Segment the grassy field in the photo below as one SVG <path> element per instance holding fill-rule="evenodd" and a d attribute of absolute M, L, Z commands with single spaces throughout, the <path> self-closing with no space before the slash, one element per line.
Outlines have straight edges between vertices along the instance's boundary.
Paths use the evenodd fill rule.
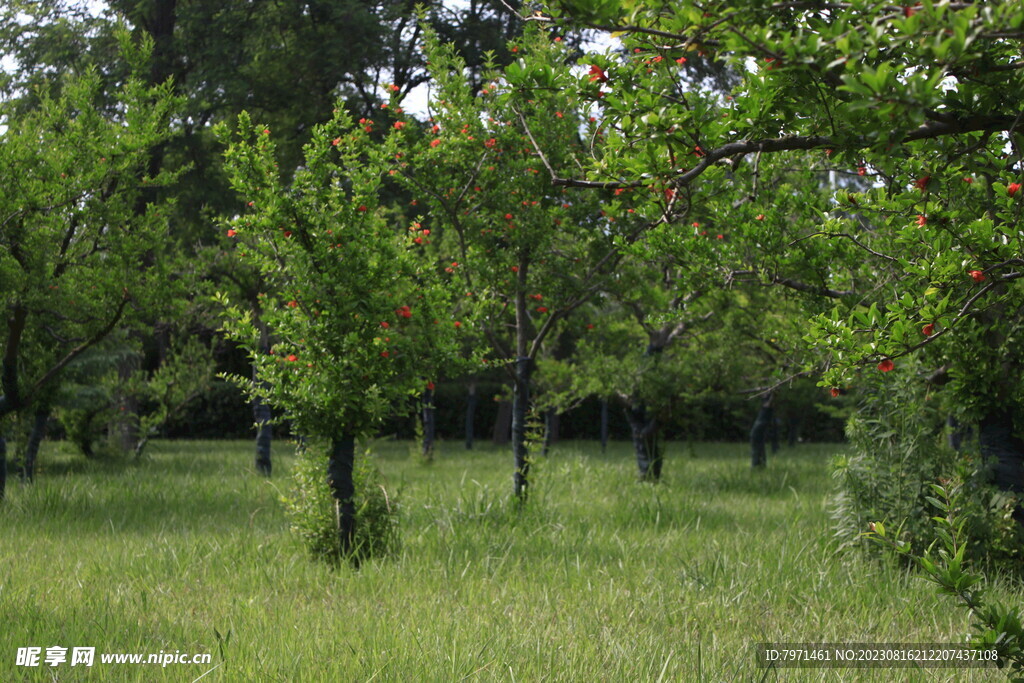
<path fill-rule="evenodd" d="M 518 512 L 509 502 L 511 455 L 489 448 L 466 453 L 459 444 L 442 444 L 438 461 L 427 467 L 412 460 L 407 443 L 375 443 L 376 461 L 400 499 L 404 548 L 399 558 L 365 564 L 359 571 L 311 562 L 290 532 L 277 497 L 289 487 L 290 447 L 277 444 L 274 480 L 266 481 L 251 470 L 251 444 L 236 442 L 154 443 L 149 460 L 139 465 L 86 462 L 46 443 L 38 483 L 28 487 L 12 482 L 0 512 L 0 680 L 193 681 L 423 681 L 502 680 L 515 681 L 1004 680 L 993 670 L 933 669 L 758 669 L 752 649 L 757 641 L 953 642 L 968 631 L 968 616 L 929 584 L 887 564 L 836 552 L 830 544 L 825 504 L 831 487 L 827 465 L 835 446 L 802 445 L 770 458 L 767 471 L 751 472 L 743 445 L 699 444 L 693 450 L 670 443 L 666 481 L 657 486 L 636 483 L 628 445 L 615 443 L 604 456 L 593 443 L 561 444 L 536 470 L 529 509 Z M 16 667 L 17 647 L 96 647 L 94 666 Z M 100 664 L 100 653 L 158 653 L 211 653 L 211 664 Z M 996 585 L 996 594 L 1020 602 L 1019 590 Z"/>

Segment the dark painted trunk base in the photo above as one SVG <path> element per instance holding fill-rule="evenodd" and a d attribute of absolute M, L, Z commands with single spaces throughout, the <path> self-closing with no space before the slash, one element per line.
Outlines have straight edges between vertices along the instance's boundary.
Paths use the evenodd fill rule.
<path fill-rule="evenodd" d="M 273 438 L 272 423 L 272 411 L 270 405 L 258 398 L 252 402 L 253 417 L 257 426 L 257 433 L 255 445 L 254 467 L 262 476 L 270 477 L 272 473 L 272 442 Z M 253 370 L 254 380 L 256 377 L 256 371 L 255 366 Z"/>
<path fill-rule="evenodd" d="M 256 439 L 256 449 L 254 461 L 254 465 L 257 471 L 264 476 L 269 478 L 272 474 L 272 461 L 271 457 L 272 435 L 272 426 L 265 422 L 259 424 Z"/>
<path fill-rule="evenodd" d="M 327 482 L 335 499 L 337 526 L 339 537 L 339 548 L 343 557 L 348 557 L 352 555 L 355 533 L 355 496 L 354 473 L 355 443 L 353 437 L 343 435 L 332 438 L 327 469 Z"/>
<path fill-rule="evenodd" d="M 21 468 L 21 478 L 25 481 L 30 482 L 34 480 L 35 466 L 41 442 L 44 436 L 46 426 L 49 416 L 48 410 L 37 411 L 34 415 L 33 426 L 26 443 L 24 456 Z"/>
<path fill-rule="evenodd" d="M 639 477 L 642 481 L 657 482 L 661 478 L 664 458 L 658 438 L 656 418 L 649 415 L 645 404 L 635 403 L 626 408 L 626 416 L 629 425 L 637 463 Z"/>
<path fill-rule="evenodd" d="M 436 411 L 434 405 L 434 390 L 428 389 L 423 392 L 422 399 L 422 409 L 421 413 L 423 437 L 422 448 L 422 456 L 424 460 L 428 462 L 433 461 L 435 448 L 436 432 Z"/>
<path fill-rule="evenodd" d="M 528 479 L 530 463 L 526 439 L 528 406 L 530 398 L 530 385 L 533 368 L 533 360 L 528 357 L 519 357 L 516 361 L 513 395 L 511 432 L 514 463 L 514 495 L 518 500 L 523 501 L 527 500 Z"/>
<path fill-rule="evenodd" d="M 774 413 L 770 398 L 763 402 L 750 433 L 751 451 L 751 467 L 756 468 L 766 467 L 767 462 L 766 443 L 774 418 Z"/>

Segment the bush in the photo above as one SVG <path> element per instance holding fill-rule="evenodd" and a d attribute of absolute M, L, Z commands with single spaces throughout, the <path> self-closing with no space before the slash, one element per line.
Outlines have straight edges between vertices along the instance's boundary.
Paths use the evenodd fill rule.
<path fill-rule="evenodd" d="M 868 537 L 878 542 L 880 546 L 892 549 L 913 562 L 926 573 L 926 578 L 936 584 L 940 592 L 954 597 L 970 613 L 973 631 L 968 641 L 974 648 L 996 653 L 998 667 L 1005 670 L 1011 680 L 1024 682 L 1024 627 L 1018 607 L 990 600 L 988 596 L 985 577 L 973 567 L 965 553 L 971 542 L 965 532 L 970 520 L 965 514 L 964 502 L 968 502 L 962 482 L 950 481 L 943 486 L 933 485 L 929 501 L 937 515 L 932 518 L 937 541 L 922 554 L 913 552 L 908 543 L 887 536 L 884 524 L 878 522 L 871 525 Z"/>
<path fill-rule="evenodd" d="M 830 508 L 837 538 L 842 546 L 878 547 L 863 541 L 869 523 L 882 520 L 915 555 L 921 555 L 937 539 L 933 523 L 934 507 L 929 501 L 933 485 L 954 479 L 963 482 L 960 515 L 970 542 L 965 552 L 969 558 L 999 563 L 1021 558 L 1021 545 L 1018 526 L 1011 516 L 1016 502 L 1013 497 L 989 485 L 990 469 L 982 462 L 975 445 L 967 444 L 960 452 L 947 444 L 946 411 L 922 384 L 909 359 L 904 359 L 904 369 L 885 377 L 865 395 L 857 412 L 848 421 L 849 454 L 837 457 L 833 464 L 839 488 Z"/>
<path fill-rule="evenodd" d="M 294 486 L 290 494 L 281 498 L 291 523 L 291 530 L 298 535 L 314 557 L 330 561 L 337 561 L 341 555 L 336 506 L 326 479 L 327 457 L 322 449 L 300 449 L 293 471 Z M 354 473 L 356 492 L 356 526 L 352 559 L 355 564 L 366 559 L 393 555 L 398 551 L 399 542 L 398 510 L 394 496 L 387 491 L 383 477 L 371 461 L 371 456 L 367 453 L 357 458 Z"/>

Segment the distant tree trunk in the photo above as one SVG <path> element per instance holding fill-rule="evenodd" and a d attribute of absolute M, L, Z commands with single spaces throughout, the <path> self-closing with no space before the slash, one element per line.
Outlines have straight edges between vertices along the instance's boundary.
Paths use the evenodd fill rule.
<path fill-rule="evenodd" d="M 521 356 L 516 359 L 513 390 L 512 419 L 511 429 L 512 433 L 512 445 L 514 461 L 514 493 L 517 499 L 525 501 L 527 497 L 528 479 L 530 464 L 526 438 L 527 434 L 527 416 L 530 397 L 530 385 L 533 368 L 533 359 L 527 356 Z"/>
<path fill-rule="evenodd" d="M 605 397 L 600 400 L 600 440 L 602 453 L 606 452 L 609 434 L 609 400 Z"/>
<path fill-rule="evenodd" d="M 765 467 L 767 463 L 766 450 L 766 441 L 769 431 L 774 420 L 774 413 L 772 405 L 772 398 L 770 394 L 762 403 L 750 433 L 751 451 L 751 466 L 755 468 Z"/>
<path fill-rule="evenodd" d="M 255 443 L 255 451 L 254 466 L 259 473 L 266 477 L 270 477 L 272 473 L 272 409 L 262 398 L 255 397 L 252 402 L 252 409 L 257 432 Z M 264 354 L 269 353 L 270 349 L 269 335 L 265 325 L 259 315 L 260 311 L 258 301 L 253 305 L 256 311 L 260 334 L 259 351 Z M 252 367 L 253 382 L 259 386 L 266 388 L 266 381 L 259 379 L 257 365 L 253 362 Z"/>
<path fill-rule="evenodd" d="M 26 443 L 24 456 L 21 471 L 21 476 L 23 480 L 30 482 L 34 480 L 35 466 L 40 445 L 44 435 L 45 429 L 49 416 L 49 409 L 41 409 L 34 412 L 34 416 L 33 425 Z"/>
<path fill-rule="evenodd" d="M 272 412 L 270 406 L 263 400 L 256 398 L 253 402 L 253 412 L 257 429 L 255 445 L 255 467 L 258 472 L 266 477 L 270 477 L 272 473 L 272 460 L 271 456 L 272 442 Z"/>
<path fill-rule="evenodd" d="M 342 556 L 348 556 L 352 553 L 355 531 L 355 515 L 356 511 L 354 497 L 355 493 L 354 474 L 355 442 L 352 436 L 342 434 L 332 438 L 327 469 L 327 481 L 335 501 L 337 526 L 339 537 L 339 545 Z"/>
<path fill-rule="evenodd" d="M 655 482 L 660 480 L 663 464 L 663 456 L 657 437 L 658 426 L 656 417 L 649 416 L 646 405 L 638 399 L 630 404 L 625 411 L 631 434 L 638 470 L 639 477 L 642 481 Z"/>
<path fill-rule="evenodd" d="M 549 453 L 552 443 L 558 440 L 559 419 L 559 415 L 555 409 L 549 409 L 544 412 L 544 420 L 543 457 L 547 457 Z"/>
<path fill-rule="evenodd" d="M 472 450 L 474 443 L 474 423 L 477 400 L 477 387 L 475 381 L 470 381 L 467 391 L 467 400 L 465 418 L 465 446 L 466 450 Z"/>
<path fill-rule="evenodd" d="M 425 461 L 432 461 L 434 457 L 434 451 L 436 432 L 436 413 L 434 403 L 434 390 L 427 388 L 422 395 L 422 409 L 421 413 L 423 434 L 422 455 Z"/>
<path fill-rule="evenodd" d="M 983 417 L 979 424 L 979 443 L 982 456 L 992 463 L 993 484 L 1001 490 L 1013 493 L 1020 499 L 1024 490 L 1024 442 L 1016 433 L 1013 415 L 1010 411 L 993 411 Z M 1024 524 L 1024 512 L 1019 505 L 1014 512 L 1014 517 L 1019 524 Z"/>
<path fill-rule="evenodd" d="M 792 415 L 790 415 L 787 421 L 787 439 L 789 447 L 795 447 L 799 438 L 799 434 L 800 418 Z"/>
<path fill-rule="evenodd" d="M 7 459 L 6 455 L 7 451 L 5 438 L 0 435 L 0 500 L 3 500 L 5 496 L 6 481 L 7 475 Z"/>
<path fill-rule="evenodd" d="M 507 401 L 499 401 L 498 408 L 493 434 L 493 444 L 498 445 L 509 443 L 509 438 L 512 419 L 512 404 Z"/>

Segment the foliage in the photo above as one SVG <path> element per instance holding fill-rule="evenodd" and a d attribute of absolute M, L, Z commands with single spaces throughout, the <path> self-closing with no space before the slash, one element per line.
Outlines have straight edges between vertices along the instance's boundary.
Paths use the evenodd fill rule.
<path fill-rule="evenodd" d="M 0 175 L 13 179 L 0 197 L 0 306 L 5 311 L 4 373 L 0 415 L 26 407 L 53 387 L 63 369 L 88 349 L 100 342 L 139 310 L 169 299 L 175 288 L 164 284 L 163 262 L 153 260 L 165 236 L 166 220 L 161 208 L 145 202 L 144 188 L 170 180 L 167 175 L 153 177 L 146 172 L 150 149 L 167 137 L 166 123 L 176 103 L 166 87 L 148 88 L 135 79 L 126 80 L 117 92 L 117 106 L 111 111 L 96 104 L 101 80 L 94 70 L 64 80 L 60 96 L 42 94 L 37 108 L 20 114 L 9 102 L 0 105 L 8 129 L 0 140 Z M 147 46 L 136 47 L 124 40 L 125 51 L 144 52 Z"/>
<path fill-rule="evenodd" d="M 308 550 L 317 558 L 335 562 L 340 556 L 341 552 L 337 530 L 337 513 L 336 504 L 324 475 L 328 459 L 322 455 L 325 450 L 300 447 L 293 471 L 293 491 L 281 498 L 293 532 L 299 536 Z M 400 542 L 399 509 L 393 492 L 389 492 L 381 473 L 373 463 L 372 456 L 368 453 L 357 460 L 354 476 L 356 488 L 356 529 L 351 554 L 357 561 L 394 555 L 398 551 Z"/>
<path fill-rule="evenodd" d="M 1019 563 L 1022 550 L 1020 531 L 1012 515 L 1017 499 L 995 489 L 989 484 L 990 469 L 967 443 L 961 452 L 948 446 L 947 411 L 943 409 L 942 396 L 925 390 L 913 372 L 923 370 L 908 359 L 908 372 L 876 383 L 862 395 L 860 406 L 846 424 L 851 448 L 833 462 L 833 473 L 839 488 L 830 508 L 836 537 L 841 546 L 863 546 L 863 531 L 870 523 L 881 519 L 912 552 L 920 554 L 939 539 L 932 521 L 932 490 L 936 483 L 954 478 L 961 482 L 957 516 L 966 531 L 965 551 L 968 558 L 1010 566 Z"/>
<path fill-rule="evenodd" d="M 887 535 L 885 524 L 878 522 L 871 524 L 869 537 L 914 561 L 926 574 L 928 579 L 937 585 L 940 592 L 952 596 L 971 613 L 973 631 L 970 641 L 974 648 L 997 651 L 999 668 L 1010 667 L 1006 674 L 1014 681 L 1024 681 L 1024 629 L 1019 608 L 988 598 L 983 576 L 971 566 L 969 549 L 970 543 L 969 529 L 971 523 L 964 509 L 971 505 L 964 491 L 966 482 L 953 480 L 940 485 L 932 484 L 928 502 L 939 514 L 932 517 L 935 539 L 925 551 L 918 551 L 909 543 Z"/>
<path fill-rule="evenodd" d="M 619 32 L 624 50 L 584 54 L 575 70 L 530 55 L 504 72 L 511 88 L 538 93 L 554 87 L 591 105 L 604 136 L 596 136 L 581 171 L 571 164 L 551 169 L 555 186 L 633 192 L 636 214 L 660 223 L 648 240 L 651 253 L 673 255 L 692 270 L 693 282 L 756 283 L 791 289 L 805 296 L 812 323 L 801 332 L 815 352 L 802 360 L 803 372 L 823 372 L 823 385 L 838 388 L 859 380 L 860 368 L 896 368 L 898 359 L 930 346 L 938 367 L 947 363 L 963 416 L 976 419 L 994 406 L 1020 406 L 1019 381 L 1005 370 L 1019 366 L 1019 225 L 1024 198 L 1017 112 L 1007 106 L 1024 92 L 1016 39 L 1024 35 L 1024 22 L 1016 2 L 972 3 L 925 2 L 905 9 L 872 1 L 831 6 L 746 3 L 555 1 L 538 17 L 554 30 L 583 25 Z M 733 91 L 725 96 L 698 81 L 694 63 L 723 62 L 735 77 Z"/>
<path fill-rule="evenodd" d="M 545 164 L 565 164 L 583 151 L 585 143 L 580 131 L 591 125 L 576 99 L 552 89 L 526 97 L 495 80 L 497 73 L 488 70 L 485 86 L 477 94 L 466 76 L 466 65 L 453 46 L 440 44 L 433 32 L 426 32 L 426 50 L 435 87 L 430 100 L 431 126 L 402 150 L 404 163 L 396 177 L 418 205 L 428 206 L 419 243 L 460 293 L 460 309 L 472 318 L 499 361 L 528 356 L 536 360 L 545 341 L 554 334 L 563 320 L 611 277 L 615 261 L 614 236 L 636 231 L 635 221 L 617 222 L 605 213 L 597 196 L 567 197 L 567 192 L 550 186 Z M 518 54 L 537 50 L 553 61 L 564 58 L 564 47 L 533 31 L 514 46 Z"/>
<path fill-rule="evenodd" d="M 141 457 L 150 438 L 157 435 L 159 431 L 169 420 L 182 413 L 187 405 L 207 391 L 212 383 L 214 370 L 212 349 L 195 337 L 175 339 L 174 345 L 158 368 L 149 375 L 135 374 L 123 390 L 138 397 L 148 405 L 149 409 L 136 417 L 140 439 L 135 446 L 135 458 Z"/>
<path fill-rule="evenodd" d="M 53 404 L 55 416 L 62 427 L 66 436 L 85 457 L 113 455 L 112 444 L 105 441 L 107 425 L 114 419 L 116 411 L 117 371 L 119 365 L 134 357 L 133 350 L 113 339 L 85 352 L 68 365 Z"/>
<path fill-rule="evenodd" d="M 262 348 L 261 333 L 247 305 L 227 304 L 226 332 L 249 352 L 261 382 L 235 377 L 251 393 L 271 401 L 308 436 L 361 435 L 376 426 L 394 406 L 421 390 L 440 364 L 458 365 L 455 353 L 461 322 L 449 320 L 450 294 L 430 267 L 417 258 L 413 227 L 388 225 L 379 207 L 381 183 L 397 169 L 402 125 L 395 125 L 382 145 L 370 144 L 368 123 L 357 125 L 339 108 L 330 124 L 317 128 L 305 152 L 306 161 L 287 186 L 278 173 L 270 129 L 252 125 L 246 114 L 240 117 L 238 138 L 227 150 L 227 166 L 236 190 L 248 201 L 249 211 L 229 223 L 228 236 L 238 244 L 238 258 L 260 272 L 266 288 L 259 296 L 263 319 L 275 339 L 268 354 Z"/>

